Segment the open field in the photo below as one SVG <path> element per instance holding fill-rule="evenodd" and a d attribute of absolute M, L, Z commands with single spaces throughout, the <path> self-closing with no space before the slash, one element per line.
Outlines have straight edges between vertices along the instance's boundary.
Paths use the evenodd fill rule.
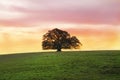
<path fill-rule="evenodd" d="M 50 52 L 32 53 L 16 54 L 4 55 L 0 55 L 0 80 L 120 80 L 120 51 L 80 51 L 82 52 L 77 51 L 75 52 L 61 52 L 60 54 L 56 52 Z"/>

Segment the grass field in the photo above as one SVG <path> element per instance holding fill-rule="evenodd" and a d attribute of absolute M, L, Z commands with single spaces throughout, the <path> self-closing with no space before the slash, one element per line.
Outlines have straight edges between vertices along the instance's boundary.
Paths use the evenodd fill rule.
<path fill-rule="evenodd" d="M 77 51 L 75 52 L 61 52 L 60 54 L 56 52 L 50 52 L 32 53 L 16 54 L 6 55 L 0 55 L 0 80 L 120 80 L 120 51 L 80 51 L 82 52 Z"/>

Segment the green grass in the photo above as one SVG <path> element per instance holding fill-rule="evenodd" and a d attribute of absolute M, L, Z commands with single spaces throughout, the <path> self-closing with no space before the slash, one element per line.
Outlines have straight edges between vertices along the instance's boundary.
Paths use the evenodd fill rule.
<path fill-rule="evenodd" d="M 60 54 L 56 52 L 50 52 L 32 53 L 16 54 L 6 55 L 1 55 L 0 58 L 0 80 L 120 80 L 120 51 L 80 51 L 82 52 L 77 51 L 75 52 L 61 52 Z"/>

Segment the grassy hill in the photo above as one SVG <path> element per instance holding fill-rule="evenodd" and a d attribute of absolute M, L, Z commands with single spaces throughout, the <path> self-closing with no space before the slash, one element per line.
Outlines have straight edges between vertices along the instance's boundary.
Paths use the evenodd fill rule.
<path fill-rule="evenodd" d="M 49 52 L 33 53 L 17 54 L 5 55 L 1 55 L 0 58 L 0 80 L 120 80 L 120 51 L 80 51 L 82 52 L 77 51 L 75 52 L 62 52 L 59 54 L 56 52 Z"/>

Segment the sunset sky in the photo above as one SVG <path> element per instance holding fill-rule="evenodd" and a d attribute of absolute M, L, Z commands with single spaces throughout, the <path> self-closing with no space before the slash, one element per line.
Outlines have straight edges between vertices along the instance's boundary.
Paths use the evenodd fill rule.
<path fill-rule="evenodd" d="M 49 30 L 56 28 L 57 28 L 68 31 L 71 35 L 76 36 L 77 36 L 83 45 L 80 50 L 120 50 L 120 0 L 0 0 L 0 54 L 6 53 L 27 52 L 42 51 L 42 45 L 41 47 L 42 38 L 43 34 L 44 34 Z"/>

